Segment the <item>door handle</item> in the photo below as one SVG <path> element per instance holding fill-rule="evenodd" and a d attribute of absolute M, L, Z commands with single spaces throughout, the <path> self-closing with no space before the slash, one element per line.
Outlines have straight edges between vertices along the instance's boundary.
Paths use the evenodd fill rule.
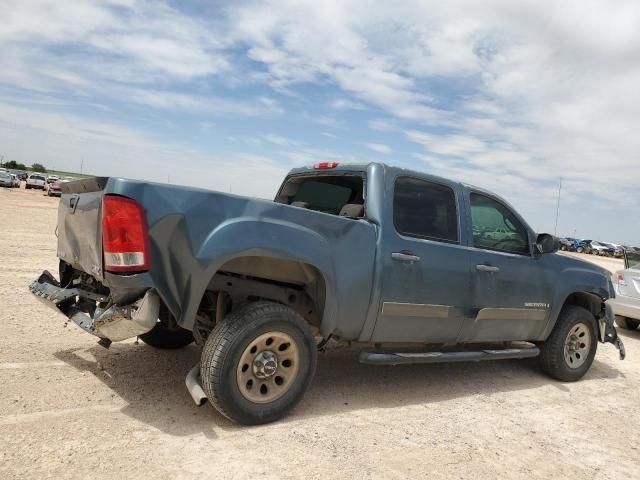
<path fill-rule="evenodd" d="M 393 260 L 407 262 L 416 262 L 420 261 L 420 257 L 415 255 L 411 252 L 407 251 L 404 251 L 400 252 L 394 252 L 390 255 Z"/>
<path fill-rule="evenodd" d="M 75 194 L 70 197 L 69 202 L 69 209 L 72 215 L 75 211 L 79 201 L 79 195 Z"/>
<path fill-rule="evenodd" d="M 480 264 L 476 265 L 476 271 L 487 272 L 497 272 L 500 270 L 499 267 L 493 266 L 491 265 Z"/>

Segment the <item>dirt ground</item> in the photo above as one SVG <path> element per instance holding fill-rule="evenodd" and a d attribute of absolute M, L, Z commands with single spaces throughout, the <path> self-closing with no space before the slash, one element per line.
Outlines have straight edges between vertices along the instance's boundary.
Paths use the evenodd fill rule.
<path fill-rule="evenodd" d="M 33 191 L 0 189 L 0 434 L 0 478 L 263 478 L 500 478 L 640 478 L 640 417 L 636 403 L 640 394 L 640 332 L 621 331 L 629 355 L 621 363 L 614 346 L 600 345 L 593 367 L 581 383 L 565 384 L 549 379 L 538 370 L 535 360 L 392 367 L 359 365 L 354 350 L 336 350 L 320 355 L 316 378 L 305 398 L 290 416 L 274 424 L 250 428 L 236 427 L 208 406 L 196 407 L 183 385 L 186 373 L 199 359 L 200 350 L 194 346 L 178 352 L 159 351 L 132 341 L 112 345 L 109 351 L 97 345 L 95 339 L 72 324 L 63 329 L 63 317 L 45 307 L 29 294 L 27 286 L 44 268 L 57 271 L 55 231 L 57 200 Z M 605 259 L 605 266 L 615 271 L 620 261 Z"/>

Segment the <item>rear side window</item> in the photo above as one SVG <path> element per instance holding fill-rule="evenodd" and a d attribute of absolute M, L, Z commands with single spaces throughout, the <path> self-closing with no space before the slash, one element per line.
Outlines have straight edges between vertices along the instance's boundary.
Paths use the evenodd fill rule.
<path fill-rule="evenodd" d="M 410 177 L 398 177 L 395 182 L 393 211 L 394 215 L 394 223 L 397 231 L 404 235 L 421 238 L 450 242 L 458 242 L 458 222 L 455 192 L 449 187 Z"/>

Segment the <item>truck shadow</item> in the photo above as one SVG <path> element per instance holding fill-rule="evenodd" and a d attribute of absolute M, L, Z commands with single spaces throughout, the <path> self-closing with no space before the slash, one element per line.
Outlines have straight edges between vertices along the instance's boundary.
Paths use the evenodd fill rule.
<path fill-rule="evenodd" d="M 383 408 L 422 404 L 426 405 L 476 395 L 493 395 L 505 392 L 533 389 L 548 385 L 568 393 L 567 385 L 549 378 L 539 370 L 536 359 L 400 366 L 395 367 L 363 365 L 357 361 L 357 351 L 349 349 L 333 349 L 319 355 L 317 372 L 311 387 L 297 408 L 281 422 L 292 422 L 307 418 L 338 414 L 360 409 Z M 87 349 L 78 348 L 59 351 L 54 356 L 82 372 L 89 372 L 101 381 L 126 403 L 121 412 L 155 428 L 174 436 L 186 436 L 200 433 L 212 439 L 216 438 L 215 429 L 232 430 L 241 428 L 219 414 L 209 405 L 197 407 L 186 390 L 184 379 L 189 370 L 199 361 L 200 349 L 194 346 L 178 351 L 159 351 L 143 344 L 121 343 L 112 345 L 110 351 L 98 346 Z M 602 362 L 596 360 L 583 381 L 618 377 L 622 373 Z"/>

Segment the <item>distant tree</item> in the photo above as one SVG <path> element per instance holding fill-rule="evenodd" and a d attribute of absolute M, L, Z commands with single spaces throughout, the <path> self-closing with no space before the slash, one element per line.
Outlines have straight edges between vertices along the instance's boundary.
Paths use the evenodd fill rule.
<path fill-rule="evenodd" d="M 42 164 L 38 163 L 34 163 L 33 165 L 32 163 L 31 169 L 36 172 L 46 173 L 47 171 L 45 167 Z"/>
<path fill-rule="evenodd" d="M 24 164 L 16 162 L 17 161 L 13 160 L 4 163 L 5 168 L 17 170 L 26 170 L 26 166 Z"/>

